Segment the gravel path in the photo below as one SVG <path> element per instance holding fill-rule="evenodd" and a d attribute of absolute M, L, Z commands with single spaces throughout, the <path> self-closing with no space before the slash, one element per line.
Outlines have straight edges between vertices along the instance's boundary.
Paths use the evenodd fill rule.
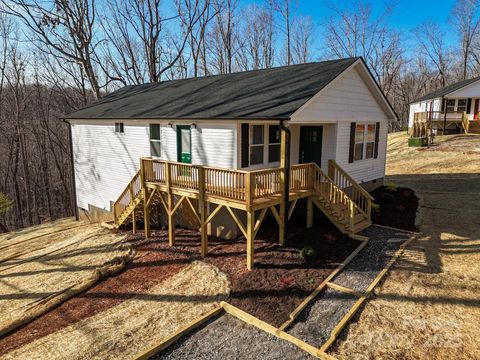
<path fill-rule="evenodd" d="M 357 299 L 354 295 L 345 294 L 332 289 L 328 289 L 319 295 L 318 299 L 309 305 L 301 314 L 287 332 L 298 338 L 315 347 L 320 347 L 329 338 L 332 331 L 338 323 L 354 304 Z"/>
<path fill-rule="evenodd" d="M 344 268 L 342 272 L 333 279 L 334 283 L 360 291 L 365 291 L 375 278 L 384 268 L 400 245 L 411 237 L 411 233 L 375 226 L 371 226 L 360 234 L 369 237 L 369 242 L 352 261 Z M 292 335 L 299 338 L 313 346 L 320 347 L 330 336 L 331 332 L 356 301 L 357 297 L 327 288 L 306 308 L 287 331 Z"/>
<path fill-rule="evenodd" d="M 397 250 L 399 249 L 400 245 L 410 238 L 412 234 L 408 232 L 375 226 L 371 227 L 363 231 L 361 235 L 369 237 L 368 243 L 354 259 L 344 268 L 342 272 L 333 279 L 334 283 L 360 291 L 365 291 L 379 273 L 381 272 Z"/>
<path fill-rule="evenodd" d="M 210 360 L 259 359 L 265 360 L 272 359 L 315 359 L 312 356 L 288 342 L 260 330 L 239 320 L 231 315 L 225 314 L 209 322 L 190 334 L 185 335 L 169 348 L 151 358 L 151 360 L 168 359 Z"/>

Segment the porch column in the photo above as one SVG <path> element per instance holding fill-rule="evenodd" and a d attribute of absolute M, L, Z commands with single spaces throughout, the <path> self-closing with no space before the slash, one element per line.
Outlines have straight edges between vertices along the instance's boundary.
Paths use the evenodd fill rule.
<path fill-rule="evenodd" d="M 289 130 L 285 127 L 282 120 L 280 127 L 281 127 L 281 138 L 280 161 L 280 166 L 283 170 L 280 174 L 280 184 L 282 191 L 283 196 L 280 205 L 280 212 L 279 216 L 281 220 L 279 227 L 279 243 L 282 247 L 285 244 L 287 233 L 286 229 L 288 225 L 288 217 L 287 210 L 289 202 L 289 190 L 290 156 L 289 152 L 290 148 L 289 144 L 290 138 Z"/>

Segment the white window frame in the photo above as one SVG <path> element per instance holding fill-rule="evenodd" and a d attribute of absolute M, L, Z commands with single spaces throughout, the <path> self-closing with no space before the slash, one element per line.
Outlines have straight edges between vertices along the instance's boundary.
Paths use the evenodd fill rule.
<path fill-rule="evenodd" d="M 361 142 L 357 142 L 356 137 L 356 128 L 355 129 L 354 153 L 354 154 L 353 158 L 355 163 L 356 162 L 360 162 L 362 161 L 375 159 L 375 152 L 376 132 L 376 128 L 377 124 L 374 122 L 367 122 L 365 123 L 356 123 L 356 127 L 362 125 L 366 128 L 364 128 L 363 141 Z M 374 127 L 374 137 L 373 141 L 369 141 L 368 136 L 368 129 L 369 125 L 373 125 Z M 361 159 L 356 159 L 356 145 L 358 144 L 363 144 L 362 149 Z M 367 158 L 367 144 L 370 144 L 368 143 L 373 143 L 373 151 L 372 156 Z"/>
<path fill-rule="evenodd" d="M 249 166 L 259 166 L 265 164 L 266 160 L 265 155 L 266 142 L 266 138 L 265 125 L 263 124 L 249 124 L 249 155 L 248 153 L 249 159 Z M 252 148 L 260 148 L 258 147 L 263 147 L 262 154 L 262 162 L 257 163 L 253 164 L 251 161 Z M 258 126 L 256 127 L 262 127 L 263 134 L 263 142 L 261 143 L 255 144 L 253 143 L 254 131 L 254 127 Z"/>
<path fill-rule="evenodd" d="M 272 164 L 279 163 L 280 158 L 281 144 L 281 130 L 280 125 L 266 125 L 267 133 L 267 157 L 266 162 L 267 160 L 268 164 Z M 279 160 L 274 161 L 270 161 L 270 146 L 280 146 L 279 149 Z M 270 127 L 277 127 L 279 132 L 279 137 L 278 142 L 270 143 Z"/>
<path fill-rule="evenodd" d="M 149 124 L 149 138 L 150 152 L 150 156 L 157 158 L 161 158 L 161 149 L 162 151 L 161 144 L 161 135 L 162 131 L 161 128 L 162 128 L 161 124 L 157 123 L 153 123 Z M 159 139 L 152 139 L 151 136 L 151 126 L 154 125 L 158 125 L 159 129 Z M 152 153 L 152 147 L 151 149 L 152 144 L 151 144 L 152 142 L 160 144 L 159 145 L 159 156 L 154 156 Z"/>
<path fill-rule="evenodd" d="M 122 122 L 115 122 L 114 125 L 114 132 L 117 134 L 125 134 L 125 124 Z"/>

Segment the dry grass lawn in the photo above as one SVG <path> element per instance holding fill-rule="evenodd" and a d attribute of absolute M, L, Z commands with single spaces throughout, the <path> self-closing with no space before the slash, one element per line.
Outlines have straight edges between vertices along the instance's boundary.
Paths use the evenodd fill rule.
<path fill-rule="evenodd" d="M 113 359 L 129 359 L 141 352 L 151 348 L 181 328 L 220 305 L 220 301 L 227 299 L 230 289 L 229 282 L 226 275 L 213 266 L 202 262 L 196 261 L 178 273 L 140 295 L 133 297 L 110 309 L 76 323 L 66 328 L 32 342 L 5 355 L 2 359 Z"/>
<path fill-rule="evenodd" d="M 332 351 L 332 355 L 342 359 L 480 359 L 480 179 L 480 153 L 465 153 L 461 150 L 444 151 L 426 150 L 420 151 L 406 146 L 406 134 L 390 135 L 387 166 L 389 181 L 415 189 L 423 200 L 420 229 L 422 236 L 408 248 L 404 255 L 390 273 L 382 286 L 376 290 L 376 296 L 369 302 Z M 445 136 L 443 141 L 455 138 Z"/>
<path fill-rule="evenodd" d="M 35 227 L 15 233 L 0 236 L 0 325 L 0 335 L 4 334 L 42 314 L 68 298 L 88 288 L 104 276 L 120 270 L 133 255 L 132 246 L 124 243 L 123 236 L 116 235 L 98 226 L 81 223 L 69 219 Z"/>

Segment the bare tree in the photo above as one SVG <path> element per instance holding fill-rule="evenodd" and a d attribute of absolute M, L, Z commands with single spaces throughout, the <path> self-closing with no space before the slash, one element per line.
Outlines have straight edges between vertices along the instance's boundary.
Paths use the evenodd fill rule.
<path fill-rule="evenodd" d="M 451 61 L 450 51 L 446 46 L 444 41 L 445 37 L 445 33 L 441 29 L 438 24 L 428 21 L 423 23 L 416 28 L 415 32 L 421 53 L 426 57 L 438 73 L 441 84 L 442 87 L 446 86 L 449 73 L 449 65 Z"/>
<path fill-rule="evenodd" d="M 37 49 L 67 62 L 72 62 L 79 65 L 88 80 L 95 99 L 101 98 L 101 87 L 95 67 L 95 50 L 98 44 L 94 32 L 96 24 L 96 9 L 94 0 L 57 0 L 53 2 L 46 2 L 35 0 L 0 0 L 5 12 L 20 19 L 24 25 L 30 32 L 32 43 L 36 45 Z"/>
<path fill-rule="evenodd" d="M 311 61 L 312 57 L 312 52 L 311 45 L 313 34 L 313 29 L 311 17 L 307 16 L 300 16 L 295 18 L 292 29 L 292 62 L 297 64 L 300 63 L 305 63 Z"/>
<path fill-rule="evenodd" d="M 283 33 L 285 37 L 284 53 L 285 53 L 284 63 L 289 66 L 292 62 L 292 25 L 293 21 L 292 8 L 292 0 L 270 0 L 270 5 L 279 15 L 281 24 L 278 27 Z"/>

